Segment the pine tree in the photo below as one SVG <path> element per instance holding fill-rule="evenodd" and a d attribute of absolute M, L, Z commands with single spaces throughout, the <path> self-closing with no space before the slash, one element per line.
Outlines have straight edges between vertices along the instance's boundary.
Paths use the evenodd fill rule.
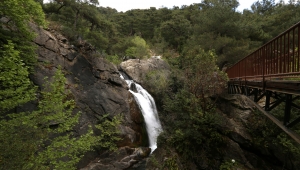
<path fill-rule="evenodd" d="M 8 41 L 8 44 L 3 46 L 2 50 L 0 52 L 0 116 L 4 114 L 5 112 L 10 110 L 31 100 L 35 98 L 34 93 L 35 93 L 35 89 L 33 85 L 30 81 L 28 77 L 29 73 L 28 68 L 20 57 L 20 52 L 14 48 L 14 44 L 10 41 Z"/>
<path fill-rule="evenodd" d="M 35 169 L 39 170 L 46 169 L 58 169 L 66 170 L 76 169 L 76 165 L 87 151 L 91 150 L 95 147 L 105 148 L 112 150 L 117 148 L 115 142 L 119 140 L 117 128 L 121 122 L 119 117 L 115 117 L 110 121 L 103 118 L 103 122 L 96 126 L 101 132 L 101 136 L 95 136 L 91 129 L 83 135 L 79 136 L 74 133 L 73 128 L 78 122 L 80 116 L 80 112 L 74 113 L 75 102 L 70 92 L 65 87 L 66 80 L 60 68 L 58 68 L 52 79 L 46 79 L 44 90 L 41 93 L 41 98 L 38 104 L 38 109 L 32 112 L 13 113 L 6 115 L 5 119 L 0 120 L 0 165 L 0 169 L 15 169 L 30 170 Z"/>

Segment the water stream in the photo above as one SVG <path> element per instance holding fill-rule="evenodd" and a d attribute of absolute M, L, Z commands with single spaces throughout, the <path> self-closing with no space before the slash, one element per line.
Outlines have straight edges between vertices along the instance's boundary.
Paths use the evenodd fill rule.
<path fill-rule="evenodd" d="M 139 106 L 144 117 L 144 119 L 146 124 L 146 128 L 148 135 L 150 148 L 152 153 L 157 147 L 157 138 L 159 134 L 162 130 L 162 128 L 158 115 L 155 102 L 152 96 L 140 85 L 131 80 L 125 75 L 124 74 L 120 76 L 126 81 L 130 89 L 129 91 L 133 94 L 135 99 Z"/>

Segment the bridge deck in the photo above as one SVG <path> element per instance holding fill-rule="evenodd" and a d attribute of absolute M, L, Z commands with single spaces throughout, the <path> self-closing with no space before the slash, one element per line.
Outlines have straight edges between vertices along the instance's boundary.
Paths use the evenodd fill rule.
<path fill-rule="evenodd" d="M 288 128 L 290 128 L 300 123 L 300 106 L 299 102 L 300 96 L 300 21 L 293 26 L 268 42 L 256 50 L 227 69 L 226 72 L 230 80 L 228 83 L 228 93 L 233 94 L 243 94 L 247 96 L 253 95 L 254 102 L 259 102 L 259 100 L 264 99 L 265 104 L 264 108 L 258 107 L 263 113 L 300 144 L 299 137 Z M 283 112 L 283 123 L 267 112 L 284 103 L 285 104 Z"/>
<path fill-rule="evenodd" d="M 246 81 L 232 80 L 227 83 L 234 85 L 243 86 L 261 89 L 272 91 L 275 91 L 283 93 L 288 94 L 300 95 L 300 80 L 264 80 L 266 81 L 260 80 L 248 80 Z"/>
<path fill-rule="evenodd" d="M 264 80 L 266 81 L 255 79 L 257 80 L 245 80 L 239 79 L 241 80 L 230 80 L 228 83 L 228 94 L 243 94 L 247 96 L 253 96 L 254 100 L 253 103 L 258 102 L 263 99 L 265 104 L 265 105 L 261 107 L 257 104 L 254 105 L 266 116 L 279 127 L 287 134 L 291 137 L 298 143 L 300 144 L 300 136 L 288 128 L 290 128 L 300 123 L 300 107 L 299 102 L 295 102 L 300 98 L 300 80 Z M 282 113 L 283 120 L 279 120 L 268 112 L 280 105 L 282 103 L 284 103 L 285 107 Z M 299 110 L 292 115 L 292 108 L 298 109 Z"/>

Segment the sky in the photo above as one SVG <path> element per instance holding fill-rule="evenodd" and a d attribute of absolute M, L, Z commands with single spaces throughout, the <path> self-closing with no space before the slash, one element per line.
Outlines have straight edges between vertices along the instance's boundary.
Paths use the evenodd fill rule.
<path fill-rule="evenodd" d="M 131 9 L 148 9 L 151 7 L 161 8 L 162 7 L 172 8 L 173 6 L 177 6 L 181 7 L 183 5 L 188 5 L 201 2 L 201 0 L 97 0 L 100 2 L 100 6 L 105 7 L 109 7 L 117 9 L 119 12 L 122 11 L 124 12 Z M 245 8 L 251 9 L 251 5 L 258 0 L 239 0 L 240 5 L 237 10 L 242 12 Z M 279 2 L 279 0 L 275 0 L 275 3 Z"/>
<path fill-rule="evenodd" d="M 134 9 L 148 9 L 151 7 L 156 7 L 157 9 L 163 7 L 171 8 L 174 6 L 182 7 L 180 6 L 185 5 L 189 5 L 195 3 L 199 3 L 202 1 L 200 0 L 98 0 L 100 4 L 100 6 L 105 7 L 109 7 L 114 8 L 119 12 L 126 12 L 127 10 Z M 245 9 L 251 9 L 251 5 L 258 0 L 239 0 L 240 5 L 237 9 L 237 10 L 242 12 L 244 8 Z M 49 0 L 44 0 L 44 2 L 49 2 Z M 279 2 L 279 0 L 275 0 L 275 3 Z M 289 0 L 285 0 L 286 3 Z"/>

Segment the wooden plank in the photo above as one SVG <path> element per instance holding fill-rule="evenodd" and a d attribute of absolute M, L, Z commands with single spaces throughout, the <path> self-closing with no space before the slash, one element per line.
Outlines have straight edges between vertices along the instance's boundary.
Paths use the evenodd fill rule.
<path fill-rule="evenodd" d="M 254 105 L 266 116 L 279 127 L 287 134 L 299 144 L 300 144 L 300 136 L 291 130 L 286 127 L 276 118 L 272 115 L 268 113 L 256 103 L 249 98 L 246 99 Z"/>

